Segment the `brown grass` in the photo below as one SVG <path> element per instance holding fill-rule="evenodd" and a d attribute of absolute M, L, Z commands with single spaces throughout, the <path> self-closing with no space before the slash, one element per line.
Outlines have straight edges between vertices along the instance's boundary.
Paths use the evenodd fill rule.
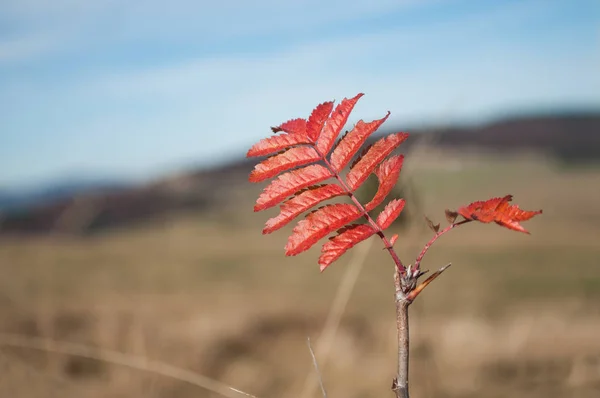
<path fill-rule="evenodd" d="M 197 397 L 218 395 L 195 385 L 144 367 L 143 357 L 151 364 L 161 363 L 267 398 L 299 396 L 308 374 L 315 373 L 305 339 L 310 335 L 319 357 L 318 341 L 340 282 L 352 255 L 348 254 L 321 275 L 316 264 L 318 248 L 295 258 L 284 258 L 282 249 L 289 229 L 266 237 L 259 232 L 269 214 L 252 214 L 250 205 L 259 187 L 241 186 L 239 205 L 210 214 L 187 214 L 86 238 L 59 236 L 21 240 L 4 238 L 0 245 L 0 397 Z M 429 253 L 423 267 L 433 269 L 451 261 L 454 265 L 412 306 L 412 386 L 414 397 L 600 397 L 600 248 L 597 243 L 600 230 L 600 168 L 566 169 L 549 159 L 524 154 L 504 159 L 491 155 L 426 152 L 407 159 L 406 170 L 417 185 L 421 206 L 434 221 L 443 221 L 443 210 L 473 200 L 511 193 L 523 208 L 544 208 L 544 215 L 527 223 L 531 237 L 488 225 L 470 225 L 443 238 Z M 390 260 L 375 240 L 332 343 L 327 361 L 319 364 L 330 397 L 391 396 L 390 386 L 395 367 L 395 331 Z M 138 369 L 101 358 L 93 359 L 56 349 L 56 341 L 117 352 L 140 361 Z M 409 263 L 429 234 L 419 220 L 407 230 L 400 230 L 400 254 Z"/>

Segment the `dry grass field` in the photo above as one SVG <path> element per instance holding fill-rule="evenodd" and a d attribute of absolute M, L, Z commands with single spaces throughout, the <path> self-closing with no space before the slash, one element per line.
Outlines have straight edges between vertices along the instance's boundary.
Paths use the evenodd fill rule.
<path fill-rule="evenodd" d="M 275 212 L 253 214 L 252 203 L 261 186 L 241 185 L 230 203 L 211 213 L 181 214 L 83 238 L 64 236 L 0 239 L 0 397 L 59 397 L 63 398 L 130 397 L 218 397 L 200 384 L 233 396 L 245 397 L 221 386 L 230 385 L 262 398 L 318 397 L 321 393 L 313 382 L 314 370 L 305 339 L 310 335 L 330 397 L 360 398 L 393 396 L 390 387 L 395 368 L 395 327 L 391 262 L 377 240 L 360 244 L 321 275 L 317 267 L 318 247 L 291 259 L 282 254 L 288 228 L 269 236 L 261 236 L 262 223 Z M 415 398 L 552 397 L 594 398 L 600 396 L 600 166 L 568 167 L 544 156 L 528 154 L 505 156 L 476 153 L 439 153 L 423 148 L 406 159 L 402 182 L 413 184 L 418 210 L 414 210 L 408 225 L 398 227 L 400 252 L 405 263 L 414 258 L 430 234 L 417 212 L 443 222 L 443 209 L 512 192 L 517 203 L 526 209 L 543 208 L 544 214 L 524 224 L 533 235 L 529 236 L 490 225 L 470 224 L 440 239 L 422 265 L 431 270 L 452 261 L 453 266 L 429 287 L 411 308 L 412 346 L 411 389 Z M 342 305 L 329 316 L 331 307 Z"/>

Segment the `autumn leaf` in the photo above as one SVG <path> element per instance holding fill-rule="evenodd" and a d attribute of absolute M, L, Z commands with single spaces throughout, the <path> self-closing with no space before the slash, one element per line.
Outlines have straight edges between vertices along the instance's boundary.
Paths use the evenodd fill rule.
<path fill-rule="evenodd" d="M 301 144 L 307 144 L 311 141 L 307 137 L 302 135 L 283 133 L 269 137 L 262 140 L 249 149 L 246 156 L 249 157 L 255 157 L 264 156 L 276 153 L 286 148 Z"/>
<path fill-rule="evenodd" d="M 509 204 L 512 200 L 512 195 L 507 195 L 503 197 L 492 198 L 486 201 L 480 201 L 474 202 L 466 206 L 460 207 L 456 212 L 466 219 L 486 223 L 494 222 L 506 228 L 521 232 L 530 233 L 520 225 L 520 221 L 526 221 L 537 215 L 542 213 L 542 210 L 532 211 L 526 211 L 522 210 L 516 205 Z"/>
<path fill-rule="evenodd" d="M 388 203 L 378 216 L 376 221 L 380 228 L 383 230 L 387 229 L 400 214 L 404 207 L 405 203 L 404 199 L 394 199 Z"/>
<path fill-rule="evenodd" d="M 365 205 L 366 210 L 369 211 L 373 209 L 383 202 L 383 201 L 393 188 L 397 182 L 403 163 L 404 156 L 401 155 L 397 156 L 393 156 L 387 159 L 380 164 L 375 171 L 379 183 L 377 192 L 371 201 Z"/>
<path fill-rule="evenodd" d="M 349 162 L 373 132 L 374 132 L 386 121 L 390 114 L 389 112 L 384 118 L 367 123 L 360 120 L 358 122 L 351 131 L 347 133 L 332 152 L 330 161 L 333 168 L 337 171 L 341 171 Z"/>
<path fill-rule="evenodd" d="M 326 123 L 320 136 L 317 141 L 317 150 L 324 155 L 328 154 L 332 147 L 337 137 L 341 131 L 354 107 L 357 102 L 364 94 L 360 93 L 353 98 L 342 100 L 340 104 L 335 109 Z"/>
<path fill-rule="evenodd" d="M 284 226 L 294 219 L 294 218 L 318 204 L 328 199 L 345 194 L 344 190 L 338 184 L 327 184 L 322 186 L 309 187 L 306 191 L 300 193 L 285 202 L 281 205 L 280 214 L 276 217 L 269 219 L 266 224 L 262 234 L 268 234 Z"/>
<path fill-rule="evenodd" d="M 275 133 L 283 131 L 284 132 L 291 134 L 307 137 L 306 131 L 307 129 L 307 122 L 305 119 L 297 118 L 298 119 L 293 119 L 286 122 L 276 127 L 272 127 L 271 130 Z"/>
<path fill-rule="evenodd" d="M 346 180 L 351 190 L 354 190 L 358 188 L 381 162 L 408 137 L 408 133 L 395 133 L 381 139 L 371 146 L 368 150 L 356 163 L 351 169 L 346 178 Z"/>
<path fill-rule="evenodd" d="M 256 183 L 274 178 L 259 196 L 254 207 L 254 211 L 261 211 L 280 204 L 280 213 L 266 222 L 263 233 L 267 234 L 280 229 L 305 212 L 310 212 L 294 228 L 285 248 L 286 255 L 293 256 L 308 249 L 330 233 L 337 231 L 337 235 L 324 244 L 319 262 L 322 270 L 357 243 L 375 234 L 384 237 L 383 232 L 398 216 L 404 206 L 404 200 L 391 200 L 375 221 L 368 213 L 383 202 L 396 183 L 403 163 L 403 155 L 393 156 L 392 152 L 408 137 L 408 133 L 396 133 L 380 139 L 372 145 L 362 149 L 362 155 L 357 156 L 369 137 L 389 118 L 389 111 L 383 118 L 368 122 L 360 121 L 334 145 L 356 104 L 364 94 L 360 93 L 351 98 L 344 98 L 335 108 L 332 101 L 324 102 L 315 107 L 307 119 L 292 119 L 272 129 L 275 135 L 262 140 L 250 148 L 246 157 L 270 156 L 256 164 L 248 179 Z M 374 197 L 365 205 L 361 204 L 353 192 L 360 187 L 371 173 L 375 173 L 378 179 L 378 188 Z M 341 196 L 349 196 L 353 204 L 328 204 L 314 211 L 309 211 L 319 203 Z M 358 158 L 343 177 L 341 172 L 353 158 Z M 350 224 L 362 216 L 369 222 L 365 224 Z M 322 185 L 317 185 L 331 178 L 335 181 Z"/>
<path fill-rule="evenodd" d="M 306 164 L 318 161 L 321 158 L 313 148 L 305 146 L 300 146 L 298 147 L 293 147 L 282 153 L 271 157 L 256 165 L 249 177 L 249 182 L 259 182 L 277 175 L 284 171 Z"/>
<path fill-rule="evenodd" d="M 325 103 L 318 105 L 313 111 L 310 116 L 306 126 L 306 131 L 309 138 L 314 143 L 320 135 L 327 119 L 333 108 L 333 102 L 325 102 Z"/>
<path fill-rule="evenodd" d="M 324 167 L 318 164 L 312 165 L 283 174 L 276 179 L 272 181 L 270 185 L 265 188 L 257 200 L 254 211 L 264 210 L 277 204 L 289 196 L 307 187 L 321 182 L 331 177 L 332 173 Z"/>
<path fill-rule="evenodd" d="M 338 235 L 331 238 L 329 242 L 325 243 L 322 249 L 322 253 L 318 261 L 321 271 L 328 267 L 332 262 L 336 260 L 348 250 L 355 245 L 376 233 L 376 230 L 371 226 L 367 224 L 354 224 L 338 231 Z"/>
<path fill-rule="evenodd" d="M 315 212 L 311 213 L 294 228 L 286 246 L 286 254 L 290 256 L 296 255 L 308 249 L 320 239 L 330 233 L 357 219 L 361 214 L 360 210 L 355 206 L 350 204 L 332 204 L 319 209 Z"/>

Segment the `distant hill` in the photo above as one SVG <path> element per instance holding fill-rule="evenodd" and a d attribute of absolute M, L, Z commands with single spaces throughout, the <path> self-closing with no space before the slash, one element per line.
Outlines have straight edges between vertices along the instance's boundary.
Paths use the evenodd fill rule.
<path fill-rule="evenodd" d="M 77 195 L 81 193 L 102 192 L 112 192 L 129 188 L 131 185 L 124 182 L 105 179 L 92 179 L 78 178 L 76 179 L 66 179 L 42 186 L 33 188 L 29 188 L 10 190 L 8 189 L 0 190 L 0 212 L 5 211 L 15 211 L 19 209 L 32 207 L 46 204 Z"/>
<path fill-rule="evenodd" d="M 548 152 L 569 162 L 578 162 L 592 160 L 600 160 L 600 113 L 591 113 L 587 114 L 574 114 L 558 116 L 532 117 L 525 117 L 502 120 L 482 126 L 467 128 L 453 128 L 445 129 L 437 133 L 436 144 L 445 147 L 458 147 L 473 146 L 503 151 L 520 150 L 532 150 Z"/>
<path fill-rule="evenodd" d="M 211 206 L 217 206 L 228 196 L 227 191 L 245 183 L 255 161 L 240 160 L 227 165 L 211 169 L 192 171 L 163 179 L 143 186 L 129 186 L 125 184 L 78 181 L 74 183 L 56 185 L 20 195 L 0 191 L 0 235 L 45 234 L 56 232 L 79 234 L 93 233 L 110 227 L 121 226 L 185 209 L 207 209 Z M 426 139 L 433 145 L 449 148 L 476 148 L 498 151 L 541 151 L 552 154 L 567 162 L 600 161 L 600 113 L 511 118 L 479 126 L 446 128 L 433 132 L 405 129 L 413 134 L 413 139 L 402 145 L 405 152 L 421 139 Z"/>
<path fill-rule="evenodd" d="M 87 234 L 96 232 L 106 228 L 120 226 L 163 215 L 170 212 L 188 209 L 205 209 L 222 201 L 224 189 L 229 189 L 245 181 L 252 166 L 249 162 L 242 162 L 222 167 L 191 172 L 166 178 L 143 186 L 107 186 L 101 187 L 94 185 L 89 189 L 59 190 L 52 191 L 61 195 L 49 195 L 45 197 L 46 202 L 38 201 L 28 198 L 29 202 L 16 204 L 0 212 L 0 234 L 45 234 L 52 233 Z"/>

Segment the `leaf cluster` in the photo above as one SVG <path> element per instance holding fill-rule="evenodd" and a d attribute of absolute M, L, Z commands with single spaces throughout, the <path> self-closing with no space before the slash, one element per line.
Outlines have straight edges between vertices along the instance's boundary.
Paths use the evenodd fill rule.
<path fill-rule="evenodd" d="M 359 94 L 349 99 L 345 98 L 334 108 L 334 102 L 325 102 L 317 106 L 307 119 L 294 119 L 272 128 L 274 135 L 258 142 L 247 153 L 248 157 L 269 156 L 256 165 L 249 178 L 250 182 L 259 182 L 275 177 L 257 199 L 254 210 L 260 211 L 280 204 L 280 213 L 267 221 L 262 233 L 270 233 L 286 225 L 299 216 L 325 201 L 341 196 L 349 196 L 353 203 L 342 203 L 326 204 L 307 214 L 294 228 L 285 248 L 287 256 L 296 255 L 310 248 L 322 238 L 335 231 L 336 235 L 323 245 L 319 262 L 322 271 L 353 246 L 375 234 L 381 234 L 401 213 L 405 203 L 404 199 L 391 199 L 375 219 L 371 217 L 370 212 L 384 202 L 397 181 L 403 164 L 404 156 L 391 154 L 409 135 L 404 132 L 390 134 L 365 147 L 365 141 L 389 118 L 389 112 L 383 118 L 368 122 L 361 120 L 342 137 L 337 139 L 354 107 L 363 94 Z M 355 193 L 373 172 L 378 178 L 378 188 L 371 200 L 364 205 L 357 200 Z M 354 158 L 346 174 L 341 173 Z M 366 221 L 359 223 L 360 218 Z"/>

